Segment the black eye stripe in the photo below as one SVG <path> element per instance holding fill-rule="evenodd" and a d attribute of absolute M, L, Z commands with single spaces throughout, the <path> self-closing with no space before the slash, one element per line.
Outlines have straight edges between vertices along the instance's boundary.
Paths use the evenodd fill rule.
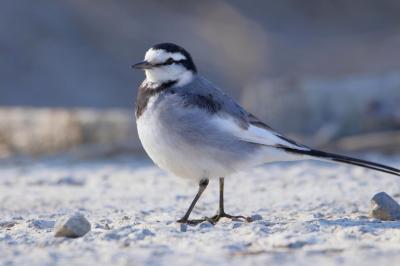
<path fill-rule="evenodd" d="M 155 67 L 169 65 L 176 63 L 182 63 L 182 64 L 186 61 L 187 61 L 186 59 L 176 60 L 171 59 L 173 58 L 169 58 L 168 60 L 163 63 L 154 64 L 153 66 Z"/>

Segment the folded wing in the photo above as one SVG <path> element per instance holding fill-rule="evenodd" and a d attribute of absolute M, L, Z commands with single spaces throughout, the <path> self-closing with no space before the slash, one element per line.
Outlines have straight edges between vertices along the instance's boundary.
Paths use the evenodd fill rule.
<path fill-rule="evenodd" d="M 283 147 L 294 149 L 303 150 L 310 150 L 309 148 L 303 145 L 299 144 L 292 140 L 280 134 L 259 120 L 253 115 L 249 114 L 248 116 L 247 125 L 243 127 L 243 123 L 238 124 L 234 119 L 228 116 L 214 116 L 213 121 L 218 128 L 236 136 L 240 140 L 261 145 L 280 148 Z"/>

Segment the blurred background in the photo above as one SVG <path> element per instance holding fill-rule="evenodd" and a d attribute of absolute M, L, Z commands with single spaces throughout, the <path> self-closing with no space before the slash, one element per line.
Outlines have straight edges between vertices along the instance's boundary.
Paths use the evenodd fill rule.
<path fill-rule="evenodd" d="M 0 2 L 0 158 L 21 155 L 37 156 L 75 151 L 86 156 L 111 155 L 123 152 L 143 153 L 137 137 L 133 111 L 137 88 L 144 76 L 143 72 L 131 70 L 130 65 L 141 60 L 149 47 L 160 42 L 174 42 L 184 47 L 191 53 L 200 72 L 226 91 L 253 113 L 276 129 L 310 145 L 335 151 L 354 152 L 375 151 L 400 154 L 400 0 L 376 0 L 238 1 L 196 1 L 68 0 L 64 1 L 44 0 L 29 1 L 14 0 Z"/>

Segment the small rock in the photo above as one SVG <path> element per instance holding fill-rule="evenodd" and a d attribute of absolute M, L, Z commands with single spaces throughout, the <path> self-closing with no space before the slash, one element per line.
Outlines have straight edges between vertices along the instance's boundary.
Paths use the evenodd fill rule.
<path fill-rule="evenodd" d="M 371 201 L 370 214 L 373 218 L 376 218 L 381 220 L 388 221 L 400 220 L 400 205 L 392 198 L 387 194 L 384 192 L 380 192 L 373 197 Z"/>
<path fill-rule="evenodd" d="M 58 237 L 66 237 L 75 238 L 80 237 L 86 234 L 86 233 L 90 231 L 91 227 L 91 226 L 89 222 L 83 215 L 79 213 L 76 213 L 71 216 L 67 216 L 63 217 L 59 220 L 57 222 L 55 226 L 55 236 Z"/>

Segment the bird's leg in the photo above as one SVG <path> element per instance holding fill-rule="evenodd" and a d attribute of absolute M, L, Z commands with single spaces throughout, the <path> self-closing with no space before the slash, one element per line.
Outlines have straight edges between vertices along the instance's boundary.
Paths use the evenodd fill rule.
<path fill-rule="evenodd" d="M 239 220 L 241 219 L 247 222 L 251 222 L 253 220 L 249 217 L 246 217 L 241 215 L 235 216 L 225 213 L 224 208 L 224 179 L 222 176 L 219 180 L 220 188 L 219 207 L 217 214 L 212 217 L 207 219 L 210 222 L 214 224 L 218 222 L 221 219 L 219 218 L 225 217 L 234 220 Z"/>
<path fill-rule="evenodd" d="M 209 182 L 209 179 L 205 178 L 204 178 L 200 180 L 199 185 L 198 191 L 195 197 L 189 207 L 189 208 L 183 217 L 176 222 L 190 224 L 192 225 L 195 225 L 202 222 L 206 220 L 207 219 L 202 219 L 190 220 L 188 219 L 194 207 L 202 194 L 206 188 Z"/>

